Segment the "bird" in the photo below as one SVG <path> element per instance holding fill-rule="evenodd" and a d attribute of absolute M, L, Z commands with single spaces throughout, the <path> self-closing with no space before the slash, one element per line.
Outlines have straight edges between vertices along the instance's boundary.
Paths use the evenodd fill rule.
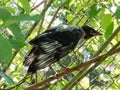
<path fill-rule="evenodd" d="M 71 52 L 76 48 L 78 48 L 82 46 L 87 40 L 94 36 L 101 35 L 102 35 L 101 33 L 91 27 L 87 25 L 79 26 L 61 25 L 60 26 L 56 26 L 48 29 L 46 30 L 42 33 L 38 35 L 33 39 L 29 41 L 30 45 L 32 45 L 32 48 L 25 57 L 25 60 L 23 62 L 24 66 L 28 66 L 28 68 L 27 72 L 30 73 L 34 74 L 38 70 L 43 69 L 56 62 L 59 62 L 61 58 L 65 57 L 67 55 Z"/>

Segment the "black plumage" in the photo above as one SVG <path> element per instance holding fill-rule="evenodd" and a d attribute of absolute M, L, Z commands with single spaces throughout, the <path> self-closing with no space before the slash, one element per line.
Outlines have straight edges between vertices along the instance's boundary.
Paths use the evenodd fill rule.
<path fill-rule="evenodd" d="M 55 62 L 59 61 L 61 58 L 65 56 L 72 51 L 77 47 L 81 46 L 85 41 L 92 37 L 97 35 L 101 35 L 102 34 L 96 31 L 92 28 L 86 25 L 82 26 L 83 27 L 75 26 L 70 26 L 64 25 L 62 26 L 54 27 L 47 30 L 41 34 L 37 36 L 29 42 L 33 47 L 26 57 L 25 58 L 24 62 L 23 62 L 25 66 L 29 66 L 28 72 L 35 73 L 38 69 L 42 69 L 50 65 Z"/>

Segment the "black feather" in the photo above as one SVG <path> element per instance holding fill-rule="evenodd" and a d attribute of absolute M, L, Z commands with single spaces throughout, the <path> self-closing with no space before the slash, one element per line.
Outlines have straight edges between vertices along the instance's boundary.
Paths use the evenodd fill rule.
<path fill-rule="evenodd" d="M 85 39 L 85 35 L 90 35 L 91 34 L 86 34 L 86 31 L 83 30 L 87 28 L 86 27 L 80 28 L 82 27 L 74 26 L 58 26 L 60 27 L 55 27 L 47 30 L 41 34 L 37 36 L 32 40 L 29 42 L 33 47 L 29 53 L 25 58 L 24 65 L 29 66 L 28 73 L 30 72 L 35 73 L 36 71 L 36 70 L 45 68 L 46 67 L 55 62 L 60 60 L 61 58 L 65 56 L 73 50 L 74 50 L 74 49 L 77 45 L 80 40 L 80 43 L 79 44 L 83 42 Z M 87 39 L 91 37 L 92 37 L 92 35 L 90 36 L 86 36 L 87 38 Z M 87 29 L 92 29 L 88 27 Z M 88 33 L 90 33 L 89 31 Z"/>

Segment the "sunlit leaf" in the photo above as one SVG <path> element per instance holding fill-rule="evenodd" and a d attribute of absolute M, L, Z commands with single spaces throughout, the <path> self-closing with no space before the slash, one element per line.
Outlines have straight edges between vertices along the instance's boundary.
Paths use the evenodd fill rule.
<path fill-rule="evenodd" d="M 99 4 L 95 4 L 91 6 L 90 9 L 88 13 L 90 17 L 91 18 L 92 18 L 97 15 L 100 10 L 100 8 L 101 8 Z"/>
<path fill-rule="evenodd" d="M 11 16 L 11 13 L 4 7 L 0 7 L 0 19 L 3 23 L 2 24 Z"/>
<path fill-rule="evenodd" d="M 103 81 L 107 81 L 110 80 L 110 76 L 106 74 L 100 74 L 100 78 L 101 77 Z"/>
<path fill-rule="evenodd" d="M 120 74 L 120 66 L 118 69 L 117 67 L 114 71 L 114 74 L 118 74 L 116 75 Z"/>
<path fill-rule="evenodd" d="M 1 41 L 0 46 L 0 61 L 2 62 L 9 63 L 9 62 L 12 57 L 12 47 L 10 43 L 7 39 L 3 38 L 1 34 L 0 36 L 0 43 Z"/>
<path fill-rule="evenodd" d="M 119 19 L 120 19 L 120 7 L 117 7 L 117 9 L 115 13 L 116 18 Z"/>
<path fill-rule="evenodd" d="M 69 6 L 69 5 L 71 1 L 72 0 L 67 0 L 65 4 L 68 8 Z"/>
<path fill-rule="evenodd" d="M 23 47 L 25 44 L 25 42 L 20 40 L 10 40 L 11 43 L 13 48 L 15 49 L 19 49 Z"/>
<path fill-rule="evenodd" d="M 103 29 L 107 29 L 107 27 L 111 24 L 112 20 L 112 15 L 110 14 L 106 14 L 101 20 L 101 25 Z"/>
<path fill-rule="evenodd" d="M 14 81 L 8 76 L 2 72 L 0 70 L 0 76 L 4 78 L 9 84 L 14 84 Z"/>
<path fill-rule="evenodd" d="M 13 34 L 15 39 L 10 40 L 11 44 L 12 44 L 13 48 L 18 49 L 24 46 L 25 44 L 25 40 L 23 35 L 22 34 L 18 24 L 13 24 L 8 27 L 12 32 L 12 34 Z"/>
<path fill-rule="evenodd" d="M 111 34 L 112 34 L 114 26 L 114 23 L 112 21 L 111 24 L 106 28 L 105 33 L 105 38 L 108 39 Z"/>
<path fill-rule="evenodd" d="M 29 0 L 19 0 L 21 3 L 23 7 L 26 12 L 26 14 L 29 14 L 30 12 L 30 7 Z"/>
<path fill-rule="evenodd" d="M 68 22 L 72 21 L 71 20 L 74 16 L 72 14 L 68 14 L 67 17 Z"/>
<path fill-rule="evenodd" d="M 114 45 L 117 44 L 117 40 L 115 39 L 114 39 L 110 42 Z"/>
<path fill-rule="evenodd" d="M 81 80 L 80 84 L 85 88 L 83 89 L 87 89 L 89 86 L 89 79 L 86 77 L 85 77 Z"/>
<path fill-rule="evenodd" d="M 103 68 L 102 67 L 98 67 L 97 70 L 98 73 L 102 73 L 103 72 Z"/>
<path fill-rule="evenodd" d="M 35 15 L 31 16 L 26 14 L 21 14 L 17 16 L 12 16 L 5 22 L 4 26 L 7 26 L 11 24 L 17 23 L 21 21 L 38 21 L 42 18 L 41 15 Z"/>

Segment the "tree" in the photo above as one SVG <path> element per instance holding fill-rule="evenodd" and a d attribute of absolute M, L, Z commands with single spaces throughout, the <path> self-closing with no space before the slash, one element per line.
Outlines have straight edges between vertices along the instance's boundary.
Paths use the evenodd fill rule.
<path fill-rule="evenodd" d="M 119 48 L 120 43 L 119 39 L 120 33 L 120 27 L 119 22 L 120 17 L 119 0 L 109 0 L 105 1 L 101 0 L 35 0 L 37 1 L 31 0 L 20 0 L 16 1 L 12 0 L 2 0 L 0 3 L 0 42 L 0 74 L 1 78 L 0 79 L 0 83 L 1 89 L 7 90 L 10 89 L 20 89 L 31 90 L 39 88 L 40 90 L 46 89 L 50 89 L 54 90 L 55 89 L 70 90 L 70 89 L 74 90 L 93 89 L 93 90 L 97 89 L 101 90 L 102 89 L 110 90 L 111 89 L 120 89 L 119 77 L 120 79 L 120 62 L 119 58 L 120 56 L 119 51 L 120 53 L 120 46 Z M 76 48 L 76 50 L 72 52 L 60 61 L 70 68 L 70 70 L 66 71 L 56 63 L 51 66 L 57 73 L 56 75 L 50 68 L 46 68 L 43 70 L 38 71 L 37 76 L 37 82 L 31 85 L 30 84 L 30 77 L 26 75 L 27 70 L 25 68 L 22 64 L 25 54 L 30 50 L 31 46 L 27 42 L 33 38 L 47 29 L 54 26 L 61 25 L 59 24 L 76 25 L 81 26 L 85 24 L 89 25 L 93 27 L 105 35 L 99 37 L 93 38 L 87 42 L 84 46 L 80 48 Z"/>

